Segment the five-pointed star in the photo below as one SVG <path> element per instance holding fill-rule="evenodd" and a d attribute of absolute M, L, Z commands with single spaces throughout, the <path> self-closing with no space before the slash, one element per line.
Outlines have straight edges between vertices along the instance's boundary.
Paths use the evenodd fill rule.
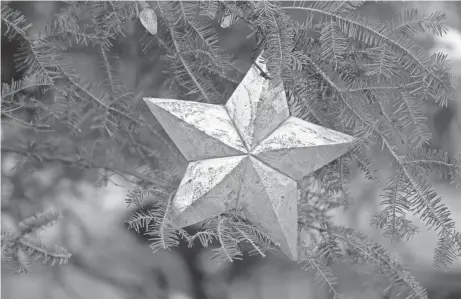
<path fill-rule="evenodd" d="M 297 260 L 298 250 L 297 182 L 305 176 L 334 160 L 349 150 L 353 140 L 351 136 L 319 126 L 289 115 L 289 111 L 283 86 L 262 77 L 256 67 L 252 66 L 225 106 L 180 100 L 148 98 L 144 99 L 155 116 L 185 157 L 189 163 L 185 174 L 172 201 L 172 209 L 177 216 L 174 223 L 179 227 L 188 226 L 221 214 L 231 208 L 242 208 L 249 220 L 268 231 L 271 237 L 291 259 Z M 266 67 L 259 56 L 258 65 L 267 72 Z"/>

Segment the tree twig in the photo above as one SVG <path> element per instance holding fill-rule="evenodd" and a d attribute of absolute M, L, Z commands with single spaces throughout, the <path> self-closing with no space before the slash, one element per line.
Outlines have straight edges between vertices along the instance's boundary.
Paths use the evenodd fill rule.
<path fill-rule="evenodd" d="M 93 169 L 101 168 L 109 170 L 115 173 L 124 173 L 132 176 L 142 181 L 150 183 L 157 186 L 162 187 L 166 189 L 171 189 L 171 186 L 165 183 L 144 175 L 135 171 L 127 169 L 122 169 L 115 166 L 108 167 L 107 165 L 99 165 L 93 161 L 85 160 L 80 158 L 76 159 L 68 157 L 60 156 L 52 156 L 45 153 L 35 153 L 23 148 L 17 147 L 13 147 L 6 145 L 2 144 L 1 151 L 4 152 L 9 152 L 19 154 L 25 156 L 31 156 L 41 161 L 45 161 L 52 162 L 54 161 L 59 162 L 67 166 L 80 167 L 80 168 Z"/>

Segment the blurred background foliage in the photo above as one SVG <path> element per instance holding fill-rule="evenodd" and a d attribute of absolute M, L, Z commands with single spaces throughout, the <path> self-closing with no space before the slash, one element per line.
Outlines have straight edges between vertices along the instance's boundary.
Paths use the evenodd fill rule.
<path fill-rule="evenodd" d="M 53 227 L 40 232 L 41 239 L 65 246 L 73 255 L 69 264 L 62 267 L 49 268 L 34 263 L 31 273 L 24 276 L 15 276 L 2 264 L 1 291 L 3 298 L 45 298 L 49 299 L 86 298 L 138 298 L 255 299 L 288 298 L 329 298 L 328 293 L 315 285 L 313 277 L 282 257 L 247 258 L 239 262 L 218 265 L 209 259 L 210 250 L 197 247 L 189 248 L 184 244 L 172 251 L 159 251 L 154 256 L 143 237 L 127 229 L 124 222 L 133 210 L 126 208 L 125 199 L 129 185 L 121 178 L 99 187 L 94 184 L 96 171 L 82 171 L 55 164 L 48 164 L 34 172 L 16 171 L 14 167 L 21 160 L 13 155 L 2 155 L 1 192 L 1 211 L 2 225 L 13 227 L 20 221 L 38 211 L 53 207 L 62 213 L 63 220 Z M 461 2 L 369 2 L 360 9 L 364 15 L 385 19 L 405 8 L 417 7 L 420 12 L 427 15 L 438 10 L 447 13 L 450 32 L 445 37 L 436 39 L 423 35 L 417 40 L 428 52 L 441 51 L 448 53 L 458 88 L 458 98 L 446 108 L 427 106 L 433 138 L 430 147 L 441 148 L 454 154 L 461 154 Z M 440 273 L 431 267 L 432 257 L 436 242 L 435 234 L 426 230 L 421 223 L 422 231 L 411 242 L 388 246 L 429 291 L 430 299 L 448 299 L 461 298 L 461 265 L 459 261 L 450 272 Z M 139 41 L 143 28 L 139 21 L 131 23 L 126 38 L 120 40 L 113 48 L 121 58 L 122 70 L 120 75 L 128 86 L 137 92 L 136 96 L 162 97 L 170 92 L 163 84 L 162 64 L 157 61 L 143 61 L 139 56 Z M 384 155 L 378 163 L 382 164 L 381 179 L 372 185 L 360 175 L 356 175 L 350 186 L 356 201 L 351 209 L 335 216 L 339 223 L 361 230 L 381 242 L 386 243 L 368 224 L 371 216 L 377 208 L 378 191 L 382 189 L 388 175 Z M 235 64 L 245 72 L 254 45 L 245 38 L 249 32 L 242 23 L 228 28 L 219 28 L 220 45 L 236 57 Z M 48 17 L 59 10 L 63 4 L 58 2 L 27 2 L 19 1 L 10 3 L 11 7 L 20 10 L 34 26 L 29 34 L 43 30 Z M 443 197 L 457 223 L 457 228 L 461 231 L 461 192 L 443 181 L 433 181 L 435 188 Z M 93 64 L 94 56 L 90 51 L 74 50 L 71 54 L 73 66 L 90 81 L 98 81 L 98 71 Z M 18 45 L 2 38 L 1 81 L 10 83 L 12 78 L 19 79 L 21 75 L 15 72 L 12 57 Z M 366 298 L 358 292 L 362 279 L 339 265 L 334 269 L 339 279 L 341 291 L 350 298 Z M 2 124 L 2 142 L 6 142 L 10 136 L 27 133 L 19 127 Z M 175 174 L 183 171 L 184 163 L 177 163 Z M 301 15 L 294 12 L 290 16 L 301 21 Z M 374 294 L 366 294 L 367 299 L 379 298 Z"/>

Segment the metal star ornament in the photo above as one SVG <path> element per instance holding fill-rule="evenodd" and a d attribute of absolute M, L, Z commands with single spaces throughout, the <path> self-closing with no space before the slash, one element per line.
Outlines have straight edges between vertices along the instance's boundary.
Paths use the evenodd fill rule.
<path fill-rule="evenodd" d="M 150 8 L 149 4 L 144 0 L 139 0 L 139 5 L 142 9 L 141 13 L 139 14 L 139 18 L 142 24 L 147 31 L 153 35 L 156 35 L 157 31 L 157 18 L 154 10 Z"/>
<path fill-rule="evenodd" d="M 298 197 L 297 182 L 307 175 L 336 159 L 351 149 L 354 137 L 313 124 L 289 115 L 289 110 L 283 86 L 263 77 L 257 67 L 253 65 L 224 106 L 197 102 L 170 99 L 144 98 L 147 105 L 189 163 L 187 169 L 172 201 L 172 210 L 175 215 L 174 224 L 182 228 L 221 214 L 232 208 L 242 209 L 247 218 L 255 224 L 269 232 L 271 238 L 293 261 L 298 259 L 298 222 L 297 205 Z M 266 66 L 260 55 L 256 62 L 261 69 L 267 72 Z"/>

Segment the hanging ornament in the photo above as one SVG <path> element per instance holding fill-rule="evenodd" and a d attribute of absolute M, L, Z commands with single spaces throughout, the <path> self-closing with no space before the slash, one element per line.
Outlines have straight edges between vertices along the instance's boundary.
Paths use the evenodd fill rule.
<path fill-rule="evenodd" d="M 179 227 L 185 227 L 221 214 L 232 208 L 242 209 L 246 217 L 256 225 L 268 232 L 273 241 L 281 247 L 282 251 L 295 261 L 298 257 L 298 226 L 297 203 L 298 199 L 297 184 L 303 177 L 322 167 L 350 150 L 354 137 L 313 124 L 289 115 L 289 111 L 283 85 L 260 75 L 260 70 L 253 65 L 225 105 L 218 105 L 170 99 L 144 98 L 151 111 L 189 162 L 187 169 L 172 201 L 173 223 Z M 256 63 L 267 74 L 267 70 L 260 54 Z"/>
<path fill-rule="evenodd" d="M 230 10 L 226 9 L 221 19 L 221 23 L 220 24 L 222 28 L 227 28 L 229 27 L 237 21 L 237 16 L 236 14 L 231 12 Z"/>
<path fill-rule="evenodd" d="M 150 8 L 148 4 L 143 0 L 139 0 L 139 4 L 142 9 L 141 14 L 140 12 L 139 18 L 142 24 L 147 31 L 153 35 L 157 34 L 157 18 L 154 10 Z"/>

